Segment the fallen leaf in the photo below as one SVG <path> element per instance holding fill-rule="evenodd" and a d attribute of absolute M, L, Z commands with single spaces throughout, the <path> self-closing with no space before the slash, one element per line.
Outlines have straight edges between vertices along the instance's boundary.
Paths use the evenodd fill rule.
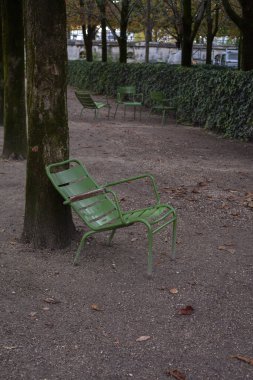
<path fill-rule="evenodd" d="M 42 310 L 47 311 L 51 309 L 48 307 L 43 307 Z"/>
<path fill-rule="evenodd" d="M 197 186 L 202 187 L 207 186 L 207 182 L 201 181 L 197 183 Z"/>
<path fill-rule="evenodd" d="M 242 361 L 247 363 L 248 364 L 253 365 L 253 358 L 247 357 L 240 355 L 234 355 L 230 357 L 233 358 L 234 358 Z"/>
<path fill-rule="evenodd" d="M 139 239 L 136 237 L 134 238 L 133 239 L 132 237 L 131 242 L 133 242 L 137 240 Z"/>
<path fill-rule="evenodd" d="M 96 304 L 92 304 L 91 307 L 92 310 L 97 311 L 102 311 L 102 309 Z"/>
<path fill-rule="evenodd" d="M 135 340 L 138 342 L 142 341 L 146 341 L 150 339 L 152 337 L 148 336 L 141 336 Z"/>
<path fill-rule="evenodd" d="M 45 302 L 51 304 L 56 304 L 60 303 L 60 301 L 55 299 L 56 298 L 50 297 L 48 297 L 42 300 Z"/>
<path fill-rule="evenodd" d="M 32 312 L 29 314 L 33 319 L 37 314 L 37 312 Z"/>
<path fill-rule="evenodd" d="M 186 376 L 181 372 L 179 370 L 175 369 L 176 370 L 168 370 L 164 373 L 168 376 L 173 376 L 175 379 L 180 380 L 186 380 Z"/>
<path fill-rule="evenodd" d="M 226 251 L 232 254 L 236 253 L 235 252 L 235 249 L 230 247 L 226 245 L 222 245 L 217 248 L 220 250 Z"/>
<path fill-rule="evenodd" d="M 200 191 L 198 189 L 194 188 L 193 190 L 192 188 L 192 193 L 200 193 Z"/>
<path fill-rule="evenodd" d="M 182 308 L 177 312 L 181 315 L 190 315 L 194 312 L 194 308 L 190 305 L 188 305 L 184 308 Z"/>
<path fill-rule="evenodd" d="M 16 349 L 19 347 L 17 346 L 3 346 L 3 348 L 9 350 Z"/>
<path fill-rule="evenodd" d="M 176 288 L 173 288 L 169 289 L 169 292 L 172 294 L 177 294 L 178 293 L 178 289 Z"/>

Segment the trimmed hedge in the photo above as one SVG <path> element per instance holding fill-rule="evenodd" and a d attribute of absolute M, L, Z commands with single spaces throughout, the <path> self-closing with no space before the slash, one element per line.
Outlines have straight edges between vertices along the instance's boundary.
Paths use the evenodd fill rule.
<path fill-rule="evenodd" d="M 176 97 L 178 104 L 177 116 L 179 121 L 201 126 L 217 132 L 229 137 L 247 140 L 253 140 L 253 71 L 245 72 L 228 69 L 218 69 L 214 66 L 205 65 L 191 68 L 184 68 L 178 65 L 156 64 L 128 64 L 76 61 L 70 61 L 68 75 L 69 84 L 82 89 L 86 89 L 97 93 L 115 96 L 117 87 L 126 84 L 136 85 L 137 91 L 143 93 L 147 106 L 149 102 L 149 93 L 154 90 L 163 91 L 167 97 Z"/>

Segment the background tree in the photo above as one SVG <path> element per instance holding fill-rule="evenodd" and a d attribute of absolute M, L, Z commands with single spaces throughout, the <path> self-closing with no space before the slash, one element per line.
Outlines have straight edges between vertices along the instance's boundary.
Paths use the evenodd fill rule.
<path fill-rule="evenodd" d="M 100 16 L 101 34 L 102 52 L 102 62 L 107 62 L 107 33 L 106 28 L 107 24 L 106 19 L 106 0 L 96 0 L 98 8 L 99 8 Z"/>
<path fill-rule="evenodd" d="M 93 62 L 93 53 L 92 51 L 93 41 L 95 37 L 97 31 L 98 19 L 98 11 L 95 0 L 80 0 L 80 11 L 81 23 L 83 35 L 84 43 L 86 51 L 86 60 L 91 62 L 92 60 Z"/>
<path fill-rule="evenodd" d="M 26 0 L 27 52 L 27 87 L 28 127 L 29 133 L 26 190 L 26 199 L 23 238 L 27 241 L 32 243 L 34 247 L 60 248 L 69 244 L 73 227 L 70 208 L 63 206 L 62 201 L 45 174 L 45 165 L 67 159 L 69 155 L 69 144 L 66 99 L 66 81 L 67 59 L 66 36 L 66 23 L 65 0 L 54 1 L 50 0 Z"/>
<path fill-rule="evenodd" d="M 118 43 L 119 47 L 119 60 L 122 64 L 127 62 L 127 30 L 131 15 L 135 7 L 139 0 L 121 0 L 120 2 L 113 0 L 108 0 L 110 6 L 107 18 L 107 24 L 114 36 Z M 119 34 L 115 31 L 118 27 L 120 30 Z"/>
<path fill-rule="evenodd" d="M 208 0 L 201 0 L 198 4 L 195 12 L 193 13 L 192 0 L 182 0 L 182 6 L 183 4 L 182 13 L 182 32 L 183 30 L 182 37 L 182 60 L 181 62 L 182 66 L 186 66 L 190 67 L 192 60 L 192 53 L 193 43 L 199 28 L 204 15 L 207 3 Z"/>
<path fill-rule="evenodd" d="M 27 154 L 26 118 L 25 101 L 24 66 L 24 43 L 23 20 L 23 0 L 18 0 L 14 1 L 2 0 L 1 4 L 2 16 L 2 41 L 3 51 L 4 85 L 4 132 L 3 157 L 16 159 L 25 158 Z"/>
<path fill-rule="evenodd" d="M 2 16 L 1 7 L 2 5 L 0 0 L 0 126 L 4 125 L 3 124 L 3 120 L 4 104 L 4 88 L 3 71 L 3 58 L 2 39 Z"/>
<path fill-rule="evenodd" d="M 253 69 L 253 51 L 252 47 L 253 35 L 253 2 L 248 0 L 222 0 L 225 9 L 228 15 L 235 24 L 236 24 L 240 31 L 241 36 L 240 43 L 240 66 L 242 70 L 247 71 Z"/>
<path fill-rule="evenodd" d="M 206 40 L 206 64 L 211 64 L 212 62 L 212 49 L 214 37 L 215 37 L 218 31 L 219 27 L 219 17 L 221 9 L 221 5 L 219 0 L 211 1 L 213 0 L 208 0 L 207 4 L 206 13 L 206 23 L 207 27 Z"/>

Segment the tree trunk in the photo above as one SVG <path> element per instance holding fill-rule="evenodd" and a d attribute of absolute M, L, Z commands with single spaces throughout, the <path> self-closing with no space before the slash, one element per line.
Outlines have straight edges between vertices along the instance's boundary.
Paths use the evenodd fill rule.
<path fill-rule="evenodd" d="M 206 64 L 212 64 L 212 50 L 214 35 L 208 31 L 207 36 L 206 54 Z"/>
<path fill-rule="evenodd" d="M 0 2 L 0 126 L 3 126 L 3 121 L 4 103 L 4 88 L 3 71 L 3 59 L 2 40 L 2 17 L 1 4 L 1 0 Z"/>
<path fill-rule="evenodd" d="M 14 1 L 2 0 L 2 24 L 3 32 L 2 36 L 3 42 L 4 93 L 4 132 L 3 157 L 8 158 L 21 159 L 26 157 L 27 153 L 26 117 L 25 102 L 24 64 L 24 43 L 23 20 L 23 0 Z"/>
<path fill-rule="evenodd" d="M 240 62 L 240 66 L 242 70 L 246 71 L 253 70 L 253 51 L 252 47 L 253 35 L 253 5 L 252 1 L 240 0 L 241 12 L 237 13 L 235 7 L 234 9 L 229 0 L 222 0 L 225 9 L 228 15 L 231 19 L 238 27 L 241 33 L 241 37 Z"/>
<path fill-rule="evenodd" d="M 182 19 L 183 27 L 182 50 L 182 57 L 181 62 L 182 66 L 190 67 L 191 65 L 192 52 L 193 42 L 191 38 L 192 25 L 191 4 L 191 0 L 183 0 L 183 15 Z"/>
<path fill-rule="evenodd" d="M 107 40 L 106 23 L 106 19 L 104 18 L 102 18 L 101 23 L 101 31 L 102 49 L 102 62 L 107 62 Z"/>
<path fill-rule="evenodd" d="M 146 11 L 147 13 L 146 23 L 145 38 L 145 62 L 148 63 L 149 61 L 149 44 L 152 38 L 151 23 L 150 17 L 151 9 L 151 0 L 148 0 L 146 1 L 147 5 Z"/>
<path fill-rule="evenodd" d="M 245 71 L 253 70 L 253 51 L 252 47 L 253 35 L 253 24 L 252 26 L 246 27 L 242 30 L 241 52 L 241 69 Z"/>
<path fill-rule="evenodd" d="M 119 62 L 122 63 L 126 63 L 127 61 L 127 23 L 123 22 L 121 22 L 120 29 L 120 34 L 119 38 L 117 38 L 119 46 Z"/>
<path fill-rule="evenodd" d="M 73 230 L 70 208 L 63 206 L 62 200 L 48 179 L 45 172 L 45 165 L 67 159 L 69 155 L 69 144 L 66 99 L 67 52 L 66 47 L 66 17 L 65 0 L 52 1 L 48 0 L 26 0 L 27 50 L 27 65 L 28 81 L 27 85 L 28 123 L 29 136 L 27 170 L 25 215 L 23 235 L 25 241 L 30 242 L 36 247 L 61 248 L 69 244 Z"/>
<path fill-rule="evenodd" d="M 86 25 L 82 25 L 82 28 L 84 41 L 86 53 L 86 59 L 88 62 L 92 62 L 93 60 L 93 53 L 92 49 L 93 45 L 93 40 L 95 36 L 95 34 L 96 26 L 94 26 L 88 25 L 86 33 Z"/>

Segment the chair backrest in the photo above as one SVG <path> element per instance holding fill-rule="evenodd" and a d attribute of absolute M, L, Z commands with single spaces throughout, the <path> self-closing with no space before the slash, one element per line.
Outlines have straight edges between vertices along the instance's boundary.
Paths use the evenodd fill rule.
<path fill-rule="evenodd" d="M 96 109 L 97 108 L 96 104 L 89 93 L 88 92 L 80 91 L 75 91 L 75 94 L 77 98 L 80 102 L 84 108 L 92 109 Z"/>
<path fill-rule="evenodd" d="M 165 99 L 165 96 L 163 92 L 159 91 L 154 91 L 150 92 L 150 99 L 152 104 L 162 104 L 164 99 Z"/>
<path fill-rule="evenodd" d="M 53 185 L 66 201 L 71 197 L 85 193 L 100 188 L 89 174 L 87 170 L 78 159 L 69 160 L 50 165 L 46 167 L 46 171 L 49 178 Z M 83 221 L 92 229 L 98 229 L 105 224 L 115 223 L 119 216 L 116 206 L 106 194 L 100 194 L 81 200 L 76 201 L 70 204 L 71 206 Z"/>
<path fill-rule="evenodd" d="M 117 101 L 123 101 L 128 99 L 132 100 L 134 96 L 136 93 L 136 87 L 131 85 L 132 86 L 122 86 L 117 88 Z"/>

